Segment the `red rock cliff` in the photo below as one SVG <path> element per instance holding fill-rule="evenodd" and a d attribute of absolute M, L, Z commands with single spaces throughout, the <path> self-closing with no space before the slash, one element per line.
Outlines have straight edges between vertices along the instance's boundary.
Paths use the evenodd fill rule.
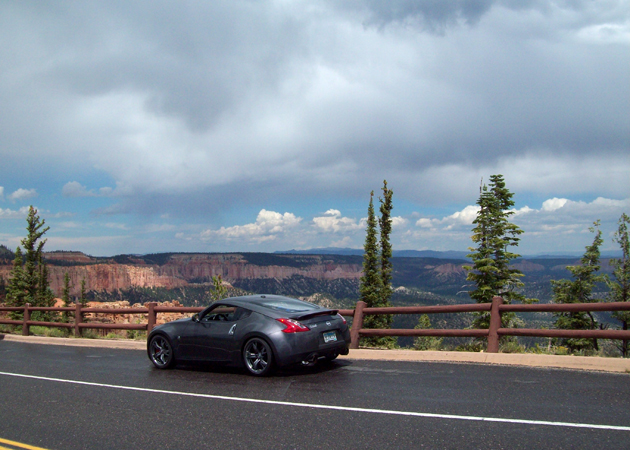
<path fill-rule="evenodd" d="M 241 279 L 258 279 L 269 278 L 282 280 L 296 275 L 321 280 L 346 279 L 359 279 L 362 274 L 362 264 L 331 264 L 321 257 L 315 256 L 300 259 L 307 262 L 295 267 L 288 265 L 259 265 L 251 264 L 241 254 L 175 254 L 163 265 L 151 265 L 140 262 L 136 264 L 98 263 L 96 259 L 76 252 L 55 252 L 46 255 L 49 262 L 49 279 L 52 290 L 59 296 L 62 290 L 65 273 L 69 273 L 72 290 L 71 295 L 79 295 L 81 281 L 85 278 L 87 291 L 104 291 L 111 292 L 128 289 L 132 287 L 164 287 L 169 289 L 188 285 L 194 282 L 210 281 L 213 276 L 221 275 L 225 281 L 232 283 Z M 11 270 L 11 265 L 1 265 L 0 274 L 6 281 Z M 57 260 L 76 263 L 76 265 L 54 265 Z"/>

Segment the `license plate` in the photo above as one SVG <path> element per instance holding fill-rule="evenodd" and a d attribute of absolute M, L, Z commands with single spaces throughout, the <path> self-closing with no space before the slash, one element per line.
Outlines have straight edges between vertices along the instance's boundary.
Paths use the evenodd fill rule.
<path fill-rule="evenodd" d="M 325 343 L 337 341 L 337 337 L 335 332 L 333 331 L 329 331 L 331 332 L 325 332 L 323 333 L 324 341 Z"/>

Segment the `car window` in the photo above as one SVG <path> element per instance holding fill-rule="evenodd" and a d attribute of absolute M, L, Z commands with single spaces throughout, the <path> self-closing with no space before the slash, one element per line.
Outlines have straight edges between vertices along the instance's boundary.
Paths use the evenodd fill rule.
<path fill-rule="evenodd" d="M 240 307 L 238 307 L 234 315 L 234 320 L 241 320 L 246 318 L 250 316 L 252 312 L 253 311 Z"/>
<path fill-rule="evenodd" d="M 222 305 L 216 308 L 210 310 L 201 320 L 202 322 L 217 321 L 236 321 L 244 319 L 251 315 L 252 311 L 242 307 L 238 307 Z"/>
<path fill-rule="evenodd" d="M 232 321 L 236 319 L 234 319 L 237 308 L 233 306 L 227 306 L 223 305 L 213 309 L 203 316 L 202 320 L 203 322 L 218 321 Z"/>
<path fill-rule="evenodd" d="M 307 302 L 294 299 L 277 299 L 261 300 L 253 302 L 254 304 L 278 311 L 290 313 L 315 311 L 321 309 L 320 306 Z"/>

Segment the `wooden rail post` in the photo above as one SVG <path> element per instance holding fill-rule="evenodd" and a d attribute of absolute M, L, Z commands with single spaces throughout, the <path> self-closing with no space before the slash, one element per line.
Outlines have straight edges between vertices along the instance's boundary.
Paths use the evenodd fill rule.
<path fill-rule="evenodd" d="M 503 298 L 495 295 L 492 300 L 490 315 L 489 334 L 488 333 L 487 352 L 490 353 L 498 353 L 499 347 L 499 341 L 498 330 L 501 326 L 501 315 L 499 307 L 503 302 Z"/>
<path fill-rule="evenodd" d="M 358 301 L 355 308 L 351 330 L 351 340 L 350 349 L 358 349 L 359 347 L 360 330 L 363 326 L 363 309 L 368 305 L 363 301 Z"/>
<path fill-rule="evenodd" d="M 156 324 L 156 317 L 155 306 L 157 306 L 157 303 L 153 302 L 151 302 L 147 304 L 148 310 L 148 314 L 147 321 L 148 319 L 147 328 L 147 336 L 152 330 Z"/>
<path fill-rule="evenodd" d="M 22 331 L 22 335 L 24 336 L 28 336 L 30 331 L 30 328 L 27 322 L 30 320 L 30 308 L 29 310 L 30 304 L 28 303 L 27 302 L 24 306 L 23 320 Z"/>
<path fill-rule="evenodd" d="M 75 338 L 76 337 L 80 337 L 82 333 L 82 329 L 78 325 L 82 323 L 82 310 L 81 312 L 82 306 L 81 304 L 78 300 L 75 305 L 74 331 Z"/>

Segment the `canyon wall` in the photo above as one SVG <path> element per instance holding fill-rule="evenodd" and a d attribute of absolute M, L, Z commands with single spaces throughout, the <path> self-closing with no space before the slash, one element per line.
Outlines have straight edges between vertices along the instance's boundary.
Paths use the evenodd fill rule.
<path fill-rule="evenodd" d="M 134 264 L 123 264 L 91 257 L 77 252 L 52 252 L 47 254 L 50 288 L 59 296 L 62 290 L 65 273 L 70 275 L 71 295 L 79 295 L 82 279 L 86 281 L 86 291 L 111 292 L 138 287 L 142 288 L 161 287 L 169 289 L 201 283 L 210 283 L 213 276 L 221 275 L 224 281 L 237 285 L 244 280 L 273 280 L 280 281 L 295 277 L 317 280 L 358 280 L 362 274 L 362 264 L 337 263 L 323 256 L 298 256 L 288 255 L 283 258 L 287 265 L 260 265 L 250 263 L 244 254 L 172 254 L 164 264 L 150 264 L 145 261 L 150 257 L 129 258 Z M 0 276 L 8 280 L 12 265 L 0 265 Z"/>

